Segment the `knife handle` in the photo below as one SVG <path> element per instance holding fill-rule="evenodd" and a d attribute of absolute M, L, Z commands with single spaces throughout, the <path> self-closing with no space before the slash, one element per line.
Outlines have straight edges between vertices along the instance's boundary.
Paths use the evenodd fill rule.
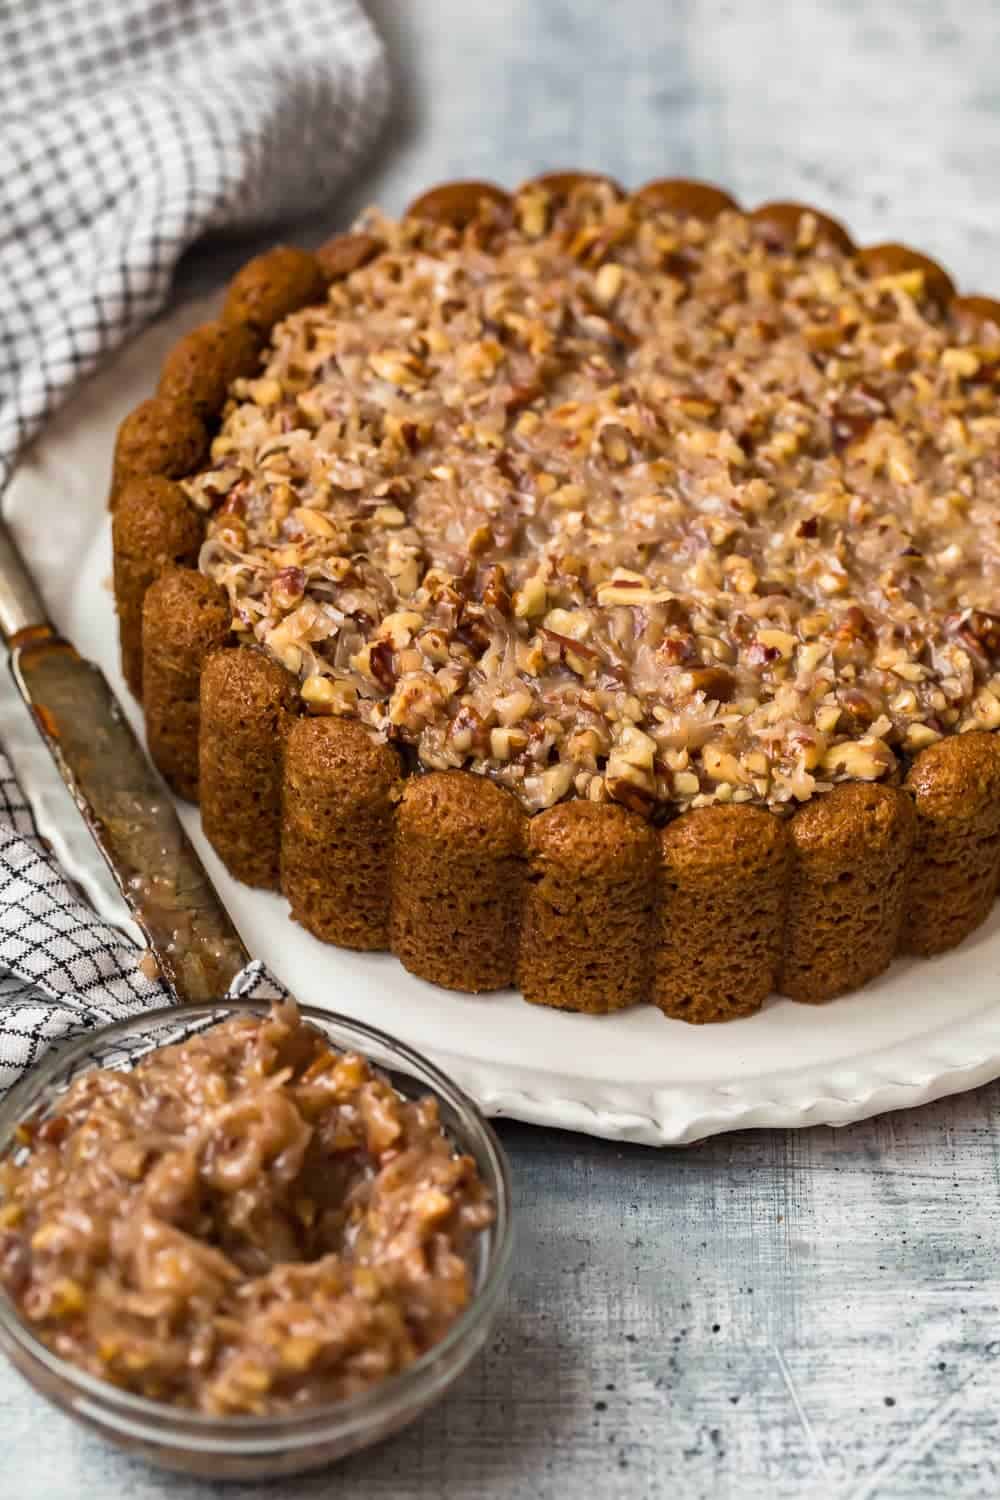
<path fill-rule="evenodd" d="M 165 979 L 181 1001 L 200 1002 L 220 998 L 250 957 L 182 827 L 167 790 L 151 766 L 101 671 L 45 624 L 20 629 L 11 637 L 11 669 L 17 686 L 75 802 L 145 936 Z"/>

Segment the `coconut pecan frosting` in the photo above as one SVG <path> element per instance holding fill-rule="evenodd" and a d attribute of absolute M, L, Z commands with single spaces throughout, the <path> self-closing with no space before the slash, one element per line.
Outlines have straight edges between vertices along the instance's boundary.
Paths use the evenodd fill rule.
<path fill-rule="evenodd" d="M 535 811 L 571 795 L 648 810 L 733 802 L 789 808 L 841 780 L 894 778 L 901 758 L 957 730 L 1000 727 L 1000 614 L 994 614 L 1000 569 L 1000 343 L 971 342 L 941 309 L 934 280 L 915 268 L 879 276 L 803 216 L 792 244 L 735 210 L 708 222 L 677 217 L 598 182 L 580 184 L 563 200 L 539 186 L 521 192 L 511 209 L 486 201 L 465 228 L 369 213 L 358 228 L 381 242 L 381 253 L 276 327 L 263 375 L 236 383 L 208 470 L 185 484 L 191 499 L 213 513 L 200 567 L 229 591 L 237 631 L 298 675 L 310 710 L 354 717 L 431 768 L 461 767 L 491 775 Z"/>

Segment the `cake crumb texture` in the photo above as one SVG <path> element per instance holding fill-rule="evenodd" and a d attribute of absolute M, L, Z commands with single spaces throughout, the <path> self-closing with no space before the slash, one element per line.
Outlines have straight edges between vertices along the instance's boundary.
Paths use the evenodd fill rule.
<path fill-rule="evenodd" d="M 203 524 L 181 487 L 171 480 L 155 475 L 131 479 L 124 483 L 112 521 L 114 592 L 118 617 L 122 672 L 132 693 L 142 701 L 142 609 L 148 587 L 167 566 L 195 565 L 203 536 Z"/>
<path fill-rule="evenodd" d="M 517 983 L 528 1001 L 599 1014 L 620 1009 L 647 999 L 651 958 L 650 927 L 656 888 L 657 845 L 654 830 L 640 818 L 615 805 L 575 801 L 561 804 L 534 817 L 529 824 L 528 841 L 531 863 L 526 892 Z"/>
<path fill-rule="evenodd" d="M 248 885 L 277 890 L 280 880 L 282 750 L 297 697 L 295 679 L 262 653 L 245 646 L 212 653 L 205 661 L 200 688 L 201 717 L 199 783 L 202 826 L 207 838 L 231 874 Z"/>
<path fill-rule="evenodd" d="M 250 260 L 231 281 L 224 303 L 223 318 L 224 322 L 245 324 L 262 334 L 267 334 L 274 325 L 293 311 L 323 298 L 326 281 L 316 257 L 305 250 L 286 246 L 279 246 Z"/>
<path fill-rule="evenodd" d="M 331 718 L 300 718 L 293 725 L 286 743 L 281 842 L 281 885 L 293 918 L 318 938 L 349 949 L 376 950 L 388 948 L 388 935 L 393 809 L 400 778 L 398 758 L 389 746 L 375 744 L 358 724 Z"/>
<path fill-rule="evenodd" d="M 246 324 L 215 321 L 199 326 L 180 339 L 168 353 L 161 369 L 158 394 L 162 398 L 187 402 L 204 421 L 217 417 L 225 404 L 230 384 L 239 377 L 252 375 L 258 367 L 261 349 L 261 337 Z"/>
<path fill-rule="evenodd" d="M 655 928 L 652 1000 L 666 1015 L 692 1022 L 722 1021 L 754 1012 L 773 990 L 782 955 L 790 851 L 786 823 L 755 808 L 714 807 L 697 810 L 667 826 L 660 835 L 661 893 Z"/>
<path fill-rule="evenodd" d="M 114 456 L 109 504 L 114 510 L 122 485 L 130 478 L 157 475 L 177 479 L 191 474 L 208 454 L 208 433 L 198 414 L 188 402 L 157 396 L 143 401 L 125 417 L 118 430 Z"/>
<path fill-rule="evenodd" d="M 524 880 L 524 836 L 527 820 L 513 794 L 485 779 L 456 772 L 440 772 L 410 779 L 404 787 L 396 819 L 391 937 L 392 950 L 410 971 L 443 987 L 472 992 L 496 990 L 514 983 Z"/>
<path fill-rule="evenodd" d="M 230 612 L 226 596 L 211 580 L 189 568 L 170 568 L 152 583 L 146 594 L 143 609 L 143 698 L 149 754 L 172 790 L 189 801 L 197 801 L 200 715 L 199 700 L 202 665 L 210 652 L 224 644 L 229 634 Z"/>
<path fill-rule="evenodd" d="M 917 831 L 905 936 L 906 951 L 926 956 L 955 947 L 987 918 L 1000 884 L 1000 749 L 994 734 L 974 732 L 939 742 L 921 753 L 908 778 L 907 786 L 915 801 Z"/>
<path fill-rule="evenodd" d="M 781 993 L 808 1003 L 825 1001 L 848 990 L 859 988 L 886 969 L 897 950 L 903 920 L 909 862 L 915 835 L 915 815 L 909 797 L 897 788 L 859 783 L 839 785 L 827 795 L 803 807 L 789 822 L 792 860 L 783 966 L 778 986 Z"/>

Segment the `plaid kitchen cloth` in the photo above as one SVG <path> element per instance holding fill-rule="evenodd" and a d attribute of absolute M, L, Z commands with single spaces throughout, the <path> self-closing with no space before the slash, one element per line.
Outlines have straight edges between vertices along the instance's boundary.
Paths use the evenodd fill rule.
<path fill-rule="evenodd" d="M 0 0 L 0 365 L 0 493 L 10 476 L 18 451 L 77 381 L 163 306 L 179 256 L 209 231 L 248 230 L 321 208 L 373 140 L 387 111 L 388 77 L 381 43 L 357 0 L 95 0 Z"/>
<path fill-rule="evenodd" d="M 19 452 L 74 385 L 163 306 L 181 253 L 207 232 L 246 231 L 321 208 L 372 142 L 387 111 L 388 77 L 381 42 L 356 0 L 31 0 L 0 0 L 0 405 L 0 494 L 10 477 Z M 49 855 L 5 757 L 0 753 L 0 1096 L 57 1041 L 170 1000 L 168 991 L 139 968 L 142 950 L 83 903 Z M 283 991 L 254 963 L 235 981 L 230 993 L 267 999 Z"/>

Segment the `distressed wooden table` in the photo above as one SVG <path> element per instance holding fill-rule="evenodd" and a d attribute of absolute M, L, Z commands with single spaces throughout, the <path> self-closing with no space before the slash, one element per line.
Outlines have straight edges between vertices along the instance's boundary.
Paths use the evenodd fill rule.
<path fill-rule="evenodd" d="M 998 1085 L 974 1094 L 841 1130 L 746 1134 L 661 1153 L 507 1125 L 501 1130 L 514 1164 L 520 1224 L 517 1270 L 495 1343 L 447 1403 L 393 1442 L 328 1474 L 272 1488 L 218 1490 L 237 1500 L 349 1494 L 361 1500 L 554 1500 L 586 1494 L 599 1499 L 871 1500 L 994 1497 L 1000 1492 L 998 1257 L 994 1246 L 1000 1148 Z M 391 211 L 434 179 L 490 174 L 510 183 L 545 166 L 599 166 L 631 184 L 669 171 L 720 179 L 749 202 L 769 196 L 803 197 L 843 215 L 860 237 L 907 239 L 945 259 L 967 287 L 1000 287 L 1000 219 L 995 206 L 1000 117 L 996 64 L 1000 11 L 988 0 L 676 0 L 409 0 L 372 6 L 391 44 L 399 79 L 395 125 L 356 192 L 322 226 L 329 230 L 375 196 Z M 195 1500 L 213 1488 L 160 1475 L 114 1454 L 48 1410 L 5 1369 L 0 1370 L 0 1493 L 26 1500 Z M 219 257 L 195 263 L 194 281 L 209 285 L 228 269 Z"/>

